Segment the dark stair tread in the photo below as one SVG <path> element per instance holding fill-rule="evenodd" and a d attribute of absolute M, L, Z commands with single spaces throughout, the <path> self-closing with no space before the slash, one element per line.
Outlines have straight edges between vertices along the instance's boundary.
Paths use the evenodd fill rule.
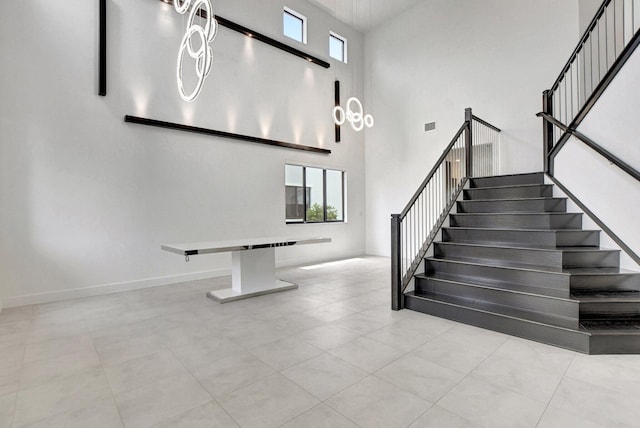
<path fill-rule="evenodd" d="M 504 189 L 508 188 L 509 189 L 514 188 L 541 187 L 551 187 L 552 185 L 544 183 L 537 183 L 533 184 L 518 184 L 498 186 L 476 187 L 471 187 L 468 189 L 464 189 L 467 190 L 474 190 L 495 189 Z"/>
<path fill-rule="evenodd" d="M 552 247 L 548 248 L 534 247 L 524 247 L 517 245 L 513 245 L 509 242 L 508 245 L 496 245 L 489 243 L 473 243 L 449 241 L 439 241 L 435 243 L 441 245 L 477 247 L 521 250 L 525 249 L 526 250 L 550 252 L 558 252 L 562 253 L 569 252 L 619 252 L 620 250 L 597 247 Z"/>
<path fill-rule="evenodd" d="M 532 268 L 529 270 L 550 273 L 563 273 L 563 269 L 559 267 L 555 267 L 540 265 L 536 265 L 499 260 L 495 260 L 472 258 L 456 257 L 458 258 L 438 258 L 435 260 L 452 260 L 465 262 L 492 267 L 500 267 L 521 269 Z"/>
<path fill-rule="evenodd" d="M 526 264 L 509 263 L 501 264 L 487 264 L 485 260 L 457 259 L 443 258 L 427 257 L 426 260 L 431 260 L 439 262 L 457 263 L 462 264 L 480 266 L 487 266 L 493 268 L 499 268 L 511 270 L 522 270 L 532 272 L 536 272 L 556 274 L 569 276 L 571 274 L 565 270 L 568 269 L 559 269 L 543 265 L 539 266 Z"/>
<path fill-rule="evenodd" d="M 572 275 L 578 276 L 581 275 L 586 275 L 590 276 L 601 275 L 605 276 L 608 275 L 626 275 L 631 276 L 640 275 L 640 272 L 626 269 L 624 268 L 609 268 L 574 267 L 570 268 L 565 268 L 566 272 Z"/>
<path fill-rule="evenodd" d="M 634 291 L 613 291 L 609 292 L 599 291 L 601 292 L 587 293 L 579 293 L 573 292 L 572 294 L 574 298 L 582 303 L 640 303 L 640 292 Z"/>
<path fill-rule="evenodd" d="M 505 215 L 530 216 L 534 215 L 541 216 L 561 216 L 580 215 L 583 213 L 563 212 L 523 212 L 516 211 L 512 212 L 494 212 L 460 213 L 454 213 L 451 215 L 460 216 L 488 216 Z M 582 230 L 580 229 L 574 228 L 572 229 L 561 229 L 564 230 Z M 530 230 L 528 229 L 521 229 L 524 230 Z M 542 230 L 540 229 L 533 229 L 536 230 Z"/>
<path fill-rule="evenodd" d="M 512 177 L 533 176 L 541 176 L 545 174 L 546 173 L 538 171 L 536 172 L 531 172 L 517 173 L 509 174 L 497 175 L 479 176 L 475 176 L 470 179 L 472 180 L 486 179 L 499 178 Z"/>
<path fill-rule="evenodd" d="M 436 272 L 430 275 L 420 274 L 416 274 L 414 277 L 427 280 L 431 279 L 465 285 L 469 286 L 489 289 L 493 289 L 506 292 L 512 292 L 518 294 L 525 294 L 545 298 L 549 298 L 573 302 L 574 300 L 564 292 L 558 290 L 552 289 L 528 286 L 504 282 L 501 282 L 475 277 L 441 274 Z"/>
<path fill-rule="evenodd" d="M 559 233 L 568 232 L 600 232 L 599 230 L 589 229 L 572 228 L 558 229 L 538 229 L 516 228 L 512 228 L 498 227 L 494 228 L 488 227 L 457 226 L 456 226 L 447 226 L 442 229 L 468 230 L 491 231 L 504 231 L 527 232 Z M 467 214 L 482 214 L 480 213 L 462 213 L 454 215 Z M 492 214 L 490 213 L 482 213 L 485 214 Z M 546 214 L 544 213 L 537 213 L 540 214 Z M 566 214 L 565 212 L 560 214 Z"/>
<path fill-rule="evenodd" d="M 528 235 L 529 239 L 528 242 L 522 242 L 524 237 L 519 238 L 520 242 L 515 237 L 511 236 L 511 241 L 508 237 L 503 240 L 493 240 L 489 237 L 492 233 L 529 234 L 546 236 L 562 234 L 563 232 L 576 233 L 585 233 L 582 235 L 588 235 L 599 231 L 583 231 L 579 229 L 552 230 L 536 229 L 515 229 L 493 228 L 452 227 L 451 227 L 443 227 L 450 235 L 447 240 L 442 242 L 456 243 L 485 244 L 493 246 L 503 246 L 519 248 L 544 249 L 558 249 L 571 248 L 568 246 L 557 245 L 558 239 L 563 239 L 559 237 L 552 238 L 556 245 L 543 243 L 531 242 L 534 238 Z M 484 235 L 472 237 L 460 236 L 455 236 L 459 232 L 464 233 L 475 232 L 479 232 Z M 599 245 L 586 243 L 578 247 L 583 248 L 599 248 Z"/>
<path fill-rule="evenodd" d="M 623 319 L 615 319 L 613 320 L 584 320 L 580 322 L 582 328 L 592 334 L 617 334 L 615 333 L 625 334 L 634 333 L 640 335 L 640 319 L 631 319 L 627 320 Z"/>
<path fill-rule="evenodd" d="M 481 199 L 463 200 L 457 202 L 472 203 L 478 203 L 476 202 L 489 203 L 507 202 L 516 201 L 530 201 L 553 200 L 566 200 L 567 198 L 560 197 L 540 196 L 534 197 L 508 197 L 500 199 Z M 472 188 L 475 189 L 485 189 L 483 188 Z"/>
<path fill-rule="evenodd" d="M 405 295 L 421 299 L 425 299 L 457 306 L 465 308 L 510 318 L 517 319 L 532 323 L 541 324 L 552 327 L 572 331 L 580 331 L 573 328 L 564 326 L 559 326 L 558 323 L 566 325 L 577 324 L 577 319 L 565 317 L 557 315 L 543 313 L 507 306 L 494 304 L 487 302 L 480 302 L 441 294 L 427 293 L 416 294 L 415 292 L 410 292 Z M 553 323 L 548 322 L 553 321 Z"/>

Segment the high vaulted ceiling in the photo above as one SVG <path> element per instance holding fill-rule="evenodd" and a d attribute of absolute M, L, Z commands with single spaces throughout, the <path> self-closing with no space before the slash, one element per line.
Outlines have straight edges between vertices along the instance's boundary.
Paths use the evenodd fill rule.
<path fill-rule="evenodd" d="M 386 20 L 394 17 L 422 0 L 308 0 L 327 11 L 340 20 L 362 32 L 366 32 Z"/>

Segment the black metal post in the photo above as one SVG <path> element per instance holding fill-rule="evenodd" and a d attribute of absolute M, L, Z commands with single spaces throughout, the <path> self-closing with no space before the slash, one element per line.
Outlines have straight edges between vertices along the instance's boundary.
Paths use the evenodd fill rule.
<path fill-rule="evenodd" d="M 550 155 L 554 147 L 553 134 L 554 129 L 552 123 L 543 118 L 543 155 L 544 171 L 550 175 L 553 175 L 553 157 Z M 542 111 L 548 115 L 553 116 L 553 93 L 549 90 L 544 90 L 542 98 Z"/>
<path fill-rule="evenodd" d="M 472 109 L 467 107 L 465 110 L 465 122 L 467 127 L 465 135 L 466 171 L 466 176 L 470 178 L 472 177 L 473 170 L 472 147 L 473 141 L 472 124 L 473 120 Z"/>
<path fill-rule="evenodd" d="M 401 214 L 392 214 L 391 217 L 391 303 L 392 310 L 400 310 L 404 308 L 404 302 L 402 289 L 401 268 Z"/>
<path fill-rule="evenodd" d="M 107 32 L 106 28 L 107 22 L 107 15 L 106 0 L 99 0 L 99 84 L 98 95 L 102 96 L 106 96 L 107 92 L 107 72 L 106 68 L 107 54 Z"/>
<path fill-rule="evenodd" d="M 334 84 L 334 94 L 335 106 L 338 107 L 340 106 L 340 84 L 339 80 L 336 80 Z M 341 141 L 341 129 L 340 125 L 336 124 L 335 125 L 335 142 L 338 143 Z"/>

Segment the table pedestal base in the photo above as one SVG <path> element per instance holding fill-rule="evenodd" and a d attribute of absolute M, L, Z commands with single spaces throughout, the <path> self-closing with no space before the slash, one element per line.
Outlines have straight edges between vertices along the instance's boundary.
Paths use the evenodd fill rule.
<path fill-rule="evenodd" d="M 276 280 L 275 275 L 275 250 L 272 246 L 267 248 L 259 248 L 248 250 L 232 251 L 232 288 L 212 291 L 207 294 L 207 296 L 221 303 L 282 291 L 298 288 L 297 284 Z"/>
<path fill-rule="evenodd" d="M 299 288 L 297 284 L 277 280 L 273 282 L 273 287 L 254 291 L 237 291 L 232 288 L 210 291 L 207 293 L 207 297 L 212 299 L 220 303 L 225 303 L 229 302 L 273 293 L 283 291 L 290 290 Z"/>

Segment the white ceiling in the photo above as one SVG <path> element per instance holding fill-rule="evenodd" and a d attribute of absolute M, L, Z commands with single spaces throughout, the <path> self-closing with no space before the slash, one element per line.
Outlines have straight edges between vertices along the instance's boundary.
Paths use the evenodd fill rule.
<path fill-rule="evenodd" d="M 310 2 L 319 6 L 340 20 L 362 32 L 365 32 L 386 20 L 394 17 L 422 0 L 307 0 Z"/>

